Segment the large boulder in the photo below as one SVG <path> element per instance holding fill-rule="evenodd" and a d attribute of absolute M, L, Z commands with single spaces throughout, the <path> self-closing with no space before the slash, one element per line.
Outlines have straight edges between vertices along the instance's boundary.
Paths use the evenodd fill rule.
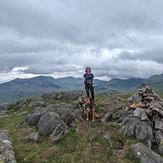
<path fill-rule="evenodd" d="M 124 119 L 122 123 L 122 128 L 121 129 L 122 133 L 123 133 L 127 136 L 133 136 L 135 133 L 135 126 L 139 124 L 141 124 L 141 122 L 140 118 L 136 117 L 132 117 L 128 118 L 128 117 Z"/>
<path fill-rule="evenodd" d="M 60 136 L 64 135 L 67 131 L 67 126 L 58 114 L 54 112 L 48 112 L 41 116 L 41 117 L 37 125 L 38 129 L 38 133 L 41 135 L 46 136 L 50 135 L 52 136 L 56 136 L 60 135 Z"/>
<path fill-rule="evenodd" d="M 76 100 L 81 96 L 83 96 L 83 91 L 69 91 L 65 92 L 63 96 L 63 100 Z"/>
<path fill-rule="evenodd" d="M 51 105 L 47 106 L 47 109 L 53 112 L 55 112 L 60 115 L 60 116 L 64 122 L 68 125 L 69 125 L 74 121 L 75 117 L 75 113 L 73 108 L 71 104 L 63 104 L 65 103 L 61 104 Z"/>
<path fill-rule="evenodd" d="M 135 135 L 138 140 L 145 140 L 143 141 L 150 140 L 152 143 L 153 141 L 153 131 L 151 127 L 151 125 L 150 127 L 147 123 L 143 122 L 141 123 L 140 124 L 135 126 Z"/>
<path fill-rule="evenodd" d="M 129 117 L 127 118 L 123 121 L 121 131 L 127 136 L 133 136 L 133 135 L 139 140 L 151 140 L 149 141 L 153 142 L 153 136 L 152 125 L 153 124 L 149 125 L 151 123 L 142 122 L 140 118 L 138 117 L 136 117 L 132 116 L 134 117 Z"/>

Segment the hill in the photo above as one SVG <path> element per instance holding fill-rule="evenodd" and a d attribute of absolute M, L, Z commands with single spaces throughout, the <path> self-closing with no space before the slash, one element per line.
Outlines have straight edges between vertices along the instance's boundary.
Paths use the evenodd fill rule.
<path fill-rule="evenodd" d="M 153 88 L 156 92 L 161 93 L 159 92 L 163 92 L 163 74 L 161 75 L 154 75 L 149 78 L 144 80 L 143 82 L 147 84 L 149 87 Z"/>

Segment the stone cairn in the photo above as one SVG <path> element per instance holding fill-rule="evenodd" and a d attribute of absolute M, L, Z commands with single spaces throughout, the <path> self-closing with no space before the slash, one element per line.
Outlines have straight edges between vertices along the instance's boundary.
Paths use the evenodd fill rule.
<path fill-rule="evenodd" d="M 138 90 L 138 92 L 131 96 L 127 101 L 127 105 L 125 109 L 125 117 L 122 123 L 122 131 L 125 135 L 130 136 L 135 136 L 138 140 L 142 140 L 147 142 L 148 147 L 151 148 L 152 145 L 156 145 L 161 155 L 163 155 L 163 100 L 156 94 L 152 88 L 150 88 L 145 84 L 143 84 Z"/>

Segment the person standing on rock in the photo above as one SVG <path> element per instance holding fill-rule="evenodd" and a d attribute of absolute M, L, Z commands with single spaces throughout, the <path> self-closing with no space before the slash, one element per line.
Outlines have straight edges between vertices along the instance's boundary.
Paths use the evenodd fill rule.
<path fill-rule="evenodd" d="M 94 76 L 91 72 L 91 68 L 89 67 L 88 66 L 85 70 L 85 74 L 83 76 L 83 85 L 87 94 L 88 97 L 90 97 L 90 96 L 89 96 L 91 92 L 91 96 L 91 97 L 93 101 L 94 101 Z"/>

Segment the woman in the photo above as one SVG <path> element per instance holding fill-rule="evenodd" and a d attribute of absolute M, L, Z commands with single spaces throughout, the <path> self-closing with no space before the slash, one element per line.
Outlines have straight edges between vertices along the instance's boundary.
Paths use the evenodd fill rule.
<path fill-rule="evenodd" d="M 88 66 L 85 70 L 86 73 L 83 75 L 83 84 L 84 86 L 88 97 L 90 97 L 89 95 L 91 92 L 91 97 L 94 102 L 94 76 L 91 72 L 91 68 L 89 67 Z"/>

